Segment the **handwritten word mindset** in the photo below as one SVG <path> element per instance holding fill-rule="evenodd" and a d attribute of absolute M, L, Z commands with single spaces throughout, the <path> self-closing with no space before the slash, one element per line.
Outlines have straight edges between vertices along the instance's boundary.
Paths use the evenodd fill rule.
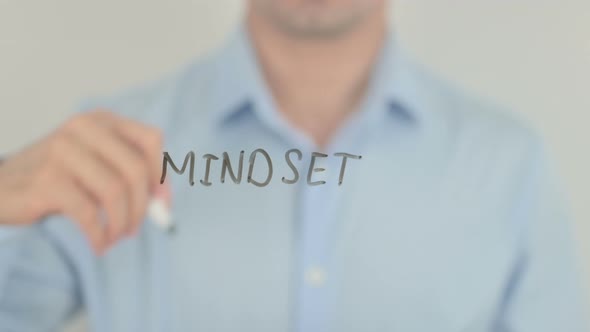
<path fill-rule="evenodd" d="M 226 174 L 236 184 L 241 184 L 244 168 L 244 151 L 241 151 L 239 157 L 236 168 L 236 163 L 231 161 L 228 153 L 224 152 L 221 158 L 213 154 L 205 154 L 201 157 L 205 160 L 205 166 L 204 175 L 200 182 L 203 186 L 211 186 L 213 183 L 210 177 L 211 168 L 213 163 L 221 159 L 221 169 L 220 182 L 225 184 Z M 269 154 L 263 149 L 256 149 L 250 153 L 249 158 L 247 174 L 247 182 L 256 186 L 261 187 L 267 186 L 271 181 L 273 177 L 273 162 Z M 180 175 L 184 174 L 188 166 L 188 181 L 192 187 L 195 183 L 194 179 L 195 163 L 195 151 L 190 151 L 186 155 L 180 169 L 172 159 L 168 152 L 163 152 L 163 161 L 162 172 L 160 182 L 163 184 L 166 178 L 168 166 L 178 174 Z M 282 177 L 281 181 L 286 184 L 293 184 L 298 182 L 300 178 L 299 171 L 293 160 L 294 155 L 298 162 L 302 160 L 303 155 L 301 151 L 297 149 L 289 149 L 284 156 L 284 161 L 289 167 L 292 173 L 290 177 Z M 316 152 L 312 152 L 307 172 L 306 181 L 308 185 L 313 186 L 321 185 L 326 183 L 326 181 L 320 180 L 313 180 L 313 174 L 324 172 L 324 168 L 316 167 L 316 161 L 320 158 L 330 158 L 327 154 Z M 362 156 L 343 152 L 333 153 L 333 158 L 341 158 L 338 185 L 342 185 L 344 178 L 348 159 L 360 160 Z M 253 174 L 256 167 L 264 167 L 259 164 L 266 164 L 266 174 L 255 179 Z"/>

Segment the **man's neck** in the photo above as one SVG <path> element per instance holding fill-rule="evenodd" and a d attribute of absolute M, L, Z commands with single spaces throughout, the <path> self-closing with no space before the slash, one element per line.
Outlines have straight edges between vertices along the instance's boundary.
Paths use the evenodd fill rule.
<path fill-rule="evenodd" d="M 356 110 L 364 95 L 372 68 L 382 46 L 386 32 L 386 20 L 383 12 L 377 11 L 352 30 L 332 39 L 314 39 L 291 36 L 276 28 L 269 22 L 252 13 L 248 13 L 247 24 L 264 76 L 279 109 L 290 123 L 307 134 L 320 146 L 325 146 L 343 123 L 351 112 Z"/>

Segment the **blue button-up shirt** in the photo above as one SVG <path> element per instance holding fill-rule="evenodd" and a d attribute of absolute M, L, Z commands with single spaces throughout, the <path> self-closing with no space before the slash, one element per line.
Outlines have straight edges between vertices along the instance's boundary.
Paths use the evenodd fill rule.
<path fill-rule="evenodd" d="M 189 185 L 188 176 L 167 172 L 173 186 L 176 233 L 169 234 L 147 219 L 138 236 L 122 241 L 104 257 L 95 257 L 75 223 L 58 216 L 30 228 L 13 230 L 0 242 L 0 331 L 51 331 L 80 308 L 85 308 L 92 331 L 221 331 L 341 331 L 506 331 L 523 332 L 588 331 L 567 223 L 538 138 L 509 115 L 465 96 L 412 64 L 389 38 L 375 66 L 365 100 L 325 148 L 317 148 L 307 136 L 290 125 L 276 108 L 262 77 L 246 31 L 240 29 L 220 51 L 159 82 L 117 96 L 93 101 L 87 106 L 104 106 L 128 117 L 161 127 L 165 134 L 165 149 L 178 165 L 189 151 L 196 152 L 195 186 Z M 248 172 L 248 153 L 263 147 L 272 158 L 274 174 L 269 186 L 257 187 L 243 179 L 240 184 L 219 181 L 222 160 L 212 162 L 209 187 L 201 184 L 205 162 L 201 155 L 229 153 L 235 169 L 241 150 L 245 151 L 244 173 Z M 294 177 L 283 155 L 291 148 L 302 150 L 303 160 L 290 156 L 301 177 L 296 184 L 285 184 L 280 179 Z M 310 156 L 313 151 L 327 153 L 327 158 L 317 158 L 312 181 L 327 181 L 322 186 L 307 185 Z M 333 156 L 336 151 L 362 155 L 362 159 L 348 159 L 342 186 L 337 184 L 342 158 Z M 258 154 L 253 177 L 261 182 L 267 175 L 264 159 Z"/>

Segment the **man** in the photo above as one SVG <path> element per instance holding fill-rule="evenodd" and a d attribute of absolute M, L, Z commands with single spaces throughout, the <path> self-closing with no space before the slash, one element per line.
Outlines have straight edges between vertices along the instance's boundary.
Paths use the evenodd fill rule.
<path fill-rule="evenodd" d="M 456 92 L 410 63 L 403 55 L 387 29 L 384 0 L 250 0 L 244 25 L 221 51 L 164 81 L 117 97 L 94 102 L 45 139 L 8 158 L 0 168 L 0 223 L 31 226 L 5 230 L 0 255 L 0 331 L 52 331 L 83 306 L 93 331 L 513 331 L 517 332 L 588 331 L 566 223 L 537 138 L 510 118 Z M 240 151 L 253 151 L 262 147 L 274 161 L 288 150 L 301 150 L 291 155 L 292 166 L 304 178 L 308 173 L 325 184 L 311 186 L 305 180 L 291 184 L 275 179 L 261 188 L 248 181 L 190 185 L 185 175 L 168 174 L 165 186 L 159 184 L 163 149 L 178 168 L 189 151 L 221 157 L 224 150 L 232 159 L 234 173 Z M 152 195 L 169 201 L 177 230 L 171 234 L 143 217 Z M 317 158 L 309 171 L 312 152 L 361 154 L 363 159 L 349 160 L 342 186 L 336 182 L 343 158 Z M 209 179 L 220 179 L 221 160 L 196 158 L 196 178 L 203 180 L 203 169 L 210 169 Z M 274 165 L 275 178 L 294 174 L 287 162 Z M 257 166 L 250 179 L 264 179 L 268 170 Z"/>

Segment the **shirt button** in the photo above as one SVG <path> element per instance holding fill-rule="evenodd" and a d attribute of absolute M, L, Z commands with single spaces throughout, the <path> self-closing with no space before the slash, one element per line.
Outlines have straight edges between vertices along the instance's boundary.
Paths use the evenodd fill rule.
<path fill-rule="evenodd" d="M 320 287 L 325 284 L 326 278 L 326 274 L 324 270 L 322 268 L 318 267 L 311 267 L 306 270 L 305 275 L 305 280 L 307 284 L 313 287 Z"/>

